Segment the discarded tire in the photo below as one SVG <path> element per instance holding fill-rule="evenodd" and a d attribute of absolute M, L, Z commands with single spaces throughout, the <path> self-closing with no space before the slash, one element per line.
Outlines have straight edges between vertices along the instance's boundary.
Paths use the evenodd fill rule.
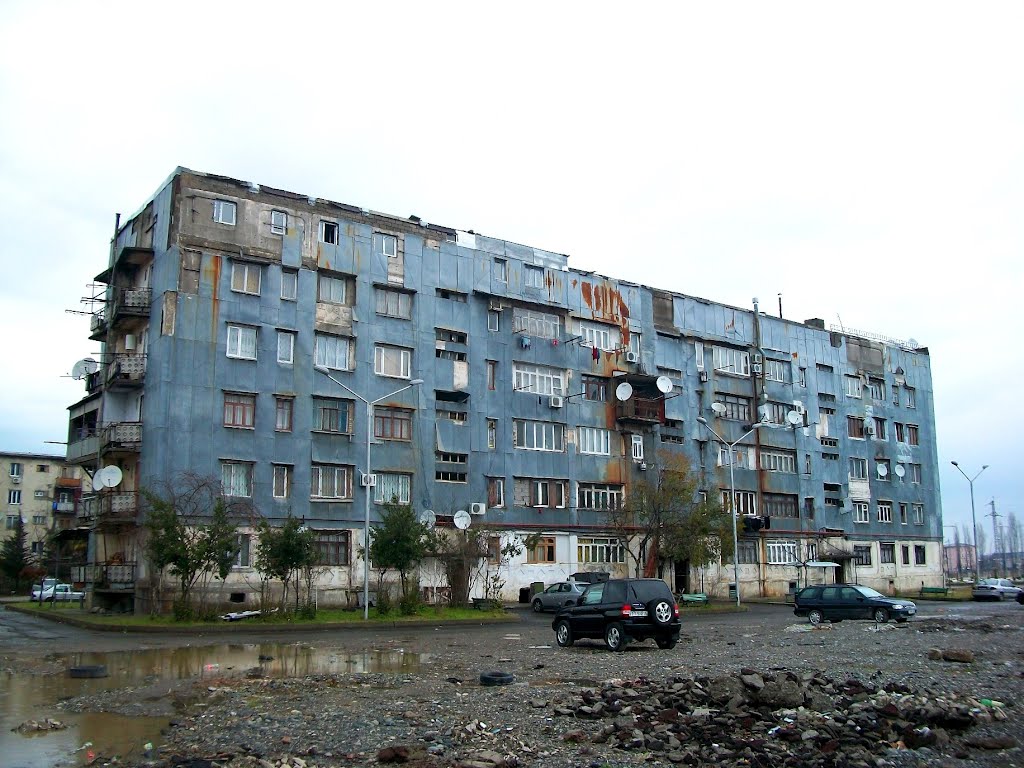
<path fill-rule="evenodd" d="M 89 678 L 103 678 L 109 676 L 105 665 L 82 665 L 80 666 L 74 666 L 69 668 L 69 676 L 72 678 L 78 678 L 82 679 Z"/>
<path fill-rule="evenodd" d="M 486 686 L 494 686 L 509 685 L 514 682 L 514 675 L 510 673 L 494 671 L 490 672 L 481 673 L 480 678 L 481 685 Z"/>

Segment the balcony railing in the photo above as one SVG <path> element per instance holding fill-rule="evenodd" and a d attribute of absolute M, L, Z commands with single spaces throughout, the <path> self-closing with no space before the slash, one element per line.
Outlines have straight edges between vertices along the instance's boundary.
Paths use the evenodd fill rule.
<path fill-rule="evenodd" d="M 96 340 L 102 337 L 105 333 L 107 329 L 106 313 L 102 310 L 92 315 L 90 322 L 90 339 Z"/>
<path fill-rule="evenodd" d="M 146 366 L 146 355 L 134 353 L 116 353 L 106 368 L 106 376 L 107 384 L 111 386 L 120 385 L 141 385 L 145 376 Z"/>
<path fill-rule="evenodd" d="M 121 288 L 116 290 L 112 307 L 110 311 L 112 322 L 116 324 L 121 317 L 148 317 L 150 313 L 151 297 L 151 288 Z"/>
<path fill-rule="evenodd" d="M 637 397 L 633 397 L 628 400 L 617 402 L 616 407 L 616 419 L 626 421 L 637 421 L 657 423 L 663 420 L 663 399 L 648 399 Z"/>
<path fill-rule="evenodd" d="M 104 491 L 99 494 L 83 498 L 79 506 L 77 518 L 80 524 L 100 526 L 118 524 L 130 524 L 137 523 L 139 504 L 137 491 Z"/>
<path fill-rule="evenodd" d="M 133 591 L 135 586 L 135 578 L 136 562 L 94 562 L 72 567 L 72 580 L 76 583 L 83 583 L 97 590 L 124 591 Z"/>

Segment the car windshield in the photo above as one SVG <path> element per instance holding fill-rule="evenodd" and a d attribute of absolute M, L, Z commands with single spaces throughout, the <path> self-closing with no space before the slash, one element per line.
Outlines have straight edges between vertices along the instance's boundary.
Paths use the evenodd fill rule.
<path fill-rule="evenodd" d="M 989 579 L 984 579 L 979 582 L 980 585 L 995 586 L 999 586 L 999 580 L 991 578 L 987 578 Z"/>
<path fill-rule="evenodd" d="M 630 601 L 645 602 L 657 598 L 670 596 L 670 593 L 663 581 L 653 579 L 628 582 L 632 600 Z"/>
<path fill-rule="evenodd" d="M 866 597 L 875 598 L 881 597 L 885 597 L 884 595 L 877 591 L 871 588 L 863 586 L 857 586 L 854 588 Z"/>

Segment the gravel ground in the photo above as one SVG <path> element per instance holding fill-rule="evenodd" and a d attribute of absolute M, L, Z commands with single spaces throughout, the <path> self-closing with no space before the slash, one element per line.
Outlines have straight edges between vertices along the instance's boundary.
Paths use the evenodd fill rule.
<path fill-rule="evenodd" d="M 963 766 L 1024 766 L 1024 727 L 1020 724 L 1024 690 L 1024 609 L 986 617 L 920 618 L 904 625 L 846 622 L 815 629 L 797 620 L 753 627 L 711 619 L 685 624 L 680 644 L 671 651 L 659 651 L 653 642 L 634 644 L 617 654 L 586 640 L 567 650 L 557 647 L 548 624 L 534 619 L 464 633 L 417 630 L 380 636 L 373 647 L 430 655 L 417 669 L 397 674 L 320 675 L 295 679 L 266 679 L 257 668 L 226 677 L 176 685 L 155 700 L 150 691 L 115 691 L 63 703 L 69 710 L 156 714 L 173 712 L 176 719 L 149 756 L 118 764 L 193 768 L 259 766 L 358 766 L 392 762 L 431 767 L 576 766 L 583 768 L 692 764 Z M 650 748 L 650 737 L 626 747 L 609 731 L 626 726 L 617 708 L 615 721 L 592 717 L 579 708 L 599 698 L 604 681 L 619 680 L 613 699 L 636 687 L 649 691 L 667 685 L 692 692 L 693 679 L 709 692 L 704 707 L 674 704 L 672 719 L 709 729 L 719 722 L 726 746 L 746 711 L 755 714 L 756 749 L 782 747 L 790 756 L 784 763 L 726 750 L 717 743 L 700 752 Z M 836 732 L 853 699 L 821 681 L 843 681 L 859 680 L 876 700 L 880 696 L 926 704 L 972 712 L 970 728 L 941 728 L 939 741 L 914 750 L 900 736 L 878 737 L 869 757 L 843 746 L 829 754 L 780 746 L 785 729 L 818 735 L 823 713 Z M 724 703 L 738 689 L 741 671 L 750 676 L 815 687 L 835 695 L 807 699 L 807 707 Z M 512 685 L 481 686 L 479 673 L 492 670 L 514 674 Z M 316 644 L 345 652 L 353 641 L 338 633 Z M 934 651 L 971 651 L 971 663 L 936 659 Z M 626 719 L 644 720 L 639 702 L 625 711 Z"/>

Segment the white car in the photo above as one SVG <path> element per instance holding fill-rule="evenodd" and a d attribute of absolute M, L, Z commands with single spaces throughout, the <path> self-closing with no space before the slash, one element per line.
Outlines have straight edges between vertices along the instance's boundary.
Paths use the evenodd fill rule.
<path fill-rule="evenodd" d="M 85 593 L 73 589 L 72 585 L 66 584 L 56 584 L 41 591 L 38 589 L 32 591 L 32 600 L 44 602 L 57 601 L 77 601 L 84 598 Z"/>
<path fill-rule="evenodd" d="M 1016 599 L 1022 590 L 1013 584 L 1011 580 L 1003 578 L 988 578 L 980 580 L 972 591 L 972 600 L 991 600 Z"/>

